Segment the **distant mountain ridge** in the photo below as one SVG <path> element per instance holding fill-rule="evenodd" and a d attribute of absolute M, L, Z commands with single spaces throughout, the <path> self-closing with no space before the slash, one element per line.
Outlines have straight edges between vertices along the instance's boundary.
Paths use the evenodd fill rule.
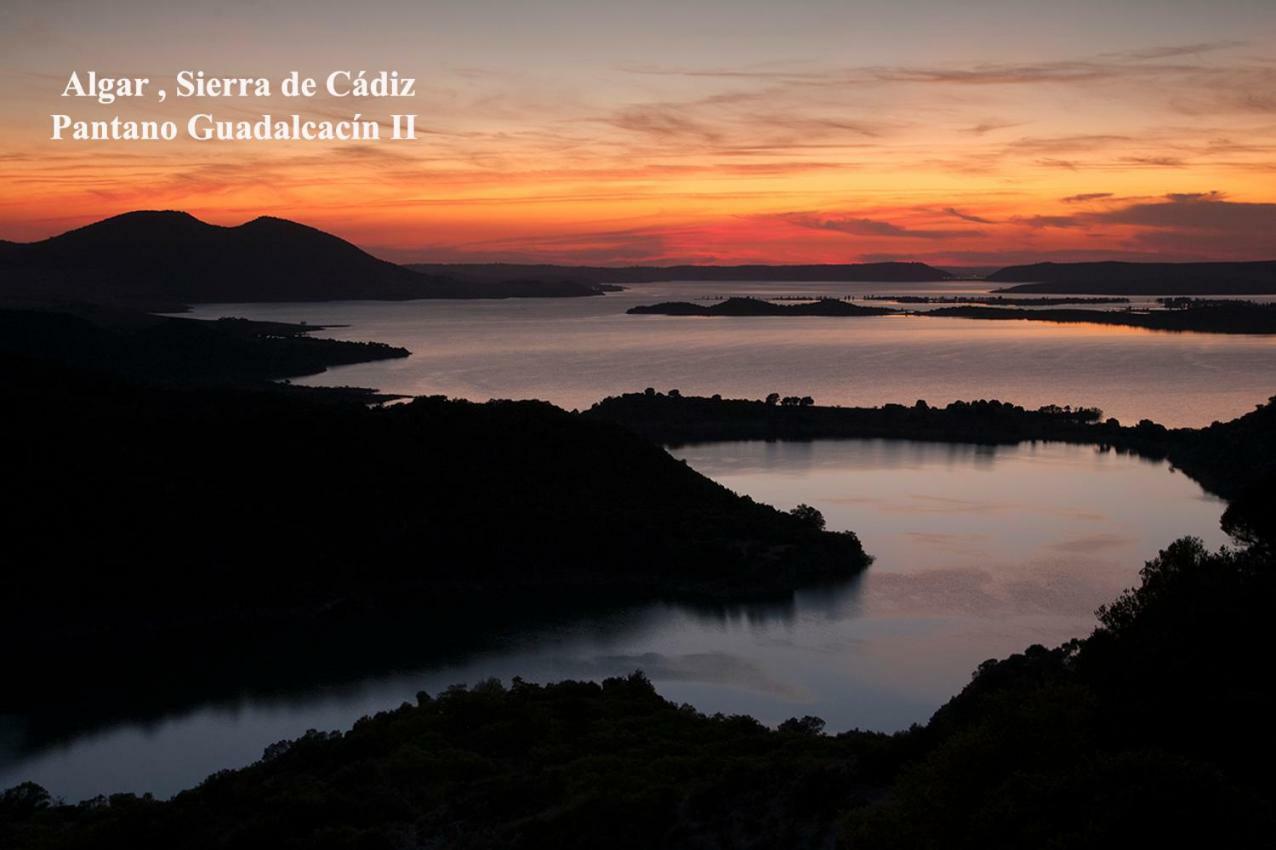
<path fill-rule="evenodd" d="M 0 242 L 0 300 L 10 302 L 87 302 L 175 310 L 192 303 L 589 296 L 601 294 L 619 284 L 680 280 L 713 282 L 754 281 L 923 283 L 956 280 L 961 276 L 920 262 L 634 266 L 591 266 L 495 263 L 424 263 L 400 265 L 374 257 L 346 240 L 309 226 L 265 215 L 235 226 L 212 225 L 180 210 L 127 212 L 35 243 Z M 1276 261 L 1191 263 L 1041 263 L 1005 267 L 986 276 L 989 282 L 1018 284 L 1001 291 L 1141 295 L 1276 294 Z"/>
<path fill-rule="evenodd" d="M 678 280 L 728 282 L 732 281 L 917 282 L 955 280 L 956 275 L 919 262 L 883 262 L 854 264 L 788 264 L 633 266 L 585 266 L 544 264 L 466 263 L 409 263 L 408 268 L 425 273 L 462 275 L 478 279 L 497 277 L 547 277 L 619 284 Z"/>
<path fill-rule="evenodd" d="M 116 216 L 34 243 L 0 242 L 0 297 L 10 301 L 78 301 L 176 309 L 191 303 L 356 300 L 593 295 L 602 290 L 585 284 L 518 280 L 467 281 L 420 273 L 375 257 L 335 235 L 285 219 L 263 216 L 236 226 L 215 226 L 180 211 L 135 211 Z"/>
<path fill-rule="evenodd" d="M 1114 262 L 1042 263 L 1006 267 L 987 276 L 988 281 L 1021 284 L 996 291 L 1012 293 L 1079 293 L 1129 295 L 1243 295 L 1276 294 L 1276 261 L 1173 263 Z"/>

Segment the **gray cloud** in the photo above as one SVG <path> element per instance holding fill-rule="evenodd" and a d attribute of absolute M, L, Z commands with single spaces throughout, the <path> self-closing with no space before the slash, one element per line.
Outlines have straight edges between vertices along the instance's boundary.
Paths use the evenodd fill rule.
<path fill-rule="evenodd" d="M 1268 241 L 1272 254 L 1276 252 L 1276 203 L 1253 203 L 1222 200 L 1222 194 L 1212 193 L 1168 194 L 1164 200 L 1134 203 L 1122 208 L 1104 212 L 1088 214 L 1093 220 L 1158 228 L 1210 231 L 1221 233 L 1251 233 L 1263 235 Z"/>
<path fill-rule="evenodd" d="M 1107 57 L 1136 61 L 1162 59 L 1197 55 L 1205 53 L 1245 46 L 1247 42 L 1235 40 L 1223 40 L 1225 41 L 1204 42 L 1189 44 L 1164 46 L 1104 54 Z"/>
<path fill-rule="evenodd" d="M 982 224 L 995 224 L 996 222 L 986 218 L 963 212 L 952 207 L 948 207 L 944 209 L 944 213 L 948 215 L 965 221 Z"/>
<path fill-rule="evenodd" d="M 832 231 L 852 235 L 933 240 L 965 237 L 980 236 L 983 232 L 976 230 L 940 229 L 912 229 L 886 221 L 867 218 L 840 216 L 824 216 L 811 213 L 790 213 L 777 216 L 778 219 L 793 225 L 806 228 Z"/>
<path fill-rule="evenodd" d="M 1138 228 L 1129 239 L 1130 249 L 1160 254 L 1168 258 L 1188 256 L 1198 258 L 1222 257 L 1255 258 L 1276 258 L 1276 203 L 1231 202 L 1220 192 L 1196 193 L 1171 193 L 1160 198 L 1135 200 L 1110 209 L 1080 212 L 1070 215 L 1041 215 L 1016 219 L 1016 223 L 1035 228 L 1087 228 L 1101 234 L 1106 226 L 1117 225 Z"/>

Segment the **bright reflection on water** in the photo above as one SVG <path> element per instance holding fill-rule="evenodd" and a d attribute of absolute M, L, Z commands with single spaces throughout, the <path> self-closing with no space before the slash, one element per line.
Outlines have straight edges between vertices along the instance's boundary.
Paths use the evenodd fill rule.
<path fill-rule="evenodd" d="M 113 722 L 59 744 L 36 744 L 9 723 L 9 743 L 0 742 L 0 789 L 30 778 L 71 800 L 119 789 L 171 794 L 217 769 L 253 762 L 268 743 L 312 729 L 348 728 L 357 717 L 410 700 L 419 688 L 436 692 L 453 683 L 519 676 L 536 681 L 624 674 L 642 667 L 666 696 L 710 712 L 744 712 L 771 723 L 804 713 L 822 716 L 832 731 L 858 727 L 892 731 L 923 720 L 966 682 L 977 663 L 1040 643 L 1051 645 L 1089 632 L 1095 608 L 1135 581 L 1141 563 L 1180 534 L 1196 534 L 1212 546 L 1225 542 L 1217 527 L 1223 504 L 1165 465 L 1084 447 L 1051 444 L 996 448 L 889 441 L 852 440 L 803 443 L 734 443 L 685 448 L 674 454 L 737 491 L 786 509 L 802 501 L 821 508 L 833 529 L 855 528 L 877 561 L 864 575 L 839 587 L 802 592 L 791 603 L 708 610 L 668 604 L 550 617 L 539 623 L 518 626 L 489 611 L 480 619 L 483 642 L 460 627 L 423 635 L 418 661 L 349 681 L 264 696 L 210 695 L 190 708 L 147 723 Z"/>
<path fill-rule="evenodd" d="M 1033 407 L 1051 403 L 1096 406 L 1131 424 L 1145 417 L 1165 424 L 1198 426 L 1244 414 L 1276 392 L 1276 337 L 1165 333 L 1129 328 L 947 318 L 701 318 L 625 315 L 631 305 L 734 294 L 779 295 L 945 294 L 987 290 L 988 284 L 764 283 L 648 283 L 602 297 L 471 301 L 349 302 L 310 304 L 205 305 L 194 310 L 194 317 L 235 316 L 349 326 L 327 332 L 335 337 L 388 342 L 413 351 L 409 359 L 340 367 L 302 383 L 368 386 L 405 394 L 441 394 L 481 401 L 491 398 L 539 398 L 567 408 L 585 408 L 606 396 L 652 387 L 706 395 L 760 398 L 771 392 L 814 396 L 818 403 L 868 405 L 995 398 Z"/>

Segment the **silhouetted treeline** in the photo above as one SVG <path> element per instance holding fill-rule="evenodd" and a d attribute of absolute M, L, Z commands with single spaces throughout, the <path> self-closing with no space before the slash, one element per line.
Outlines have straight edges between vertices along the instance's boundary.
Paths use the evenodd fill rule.
<path fill-rule="evenodd" d="M 1093 424 L 1100 420 L 1103 412 L 1087 408 L 1044 407 L 1036 411 L 998 401 L 954 402 L 941 409 L 920 401 L 911 406 L 888 404 L 878 408 L 835 407 L 815 405 L 810 397 L 773 393 L 763 400 L 725 399 L 661 393 L 651 390 L 603 399 L 584 415 L 619 423 L 650 439 L 667 444 L 758 439 L 891 438 L 980 443 L 1001 443 L 1077 434 L 1094 435 Z M 780 404 L 785 398 L 798 400 L 796 404 Z"/>
<path fill-rule="evenodd" d="M 1174 296 L 1170 297 L 1162 297 L 1155 299 L 1159 304 L 1167 309 L 1176 310 L 1206 307 L 1231 306 L 1237 303 L 1238 299 L 1214 299 L 1185 296 Z"/>
<path fill-rule="evenodd" d="M 1141 585 L 1099 611 L 1100 625 L 1092 636 L 1054 649 L 1039 648 L 979 666 L 972 682 L 923 726 L 892 736 L 860 732 L 824 736 L 818 718 L 796 718 L 771 731 L 748 717 L 708 716 L 661 699 L 641 675 L 592 683 L 457 687 L 358 722 L 347 732 L 317 733 L 269 746 L 255 766 L 219 773 L 168 803 L 121 794 L 73 806 L 56 805 L 38 785 L 19 785 L 0 796 L 0 845 L 16 848 L 400 847 L 481 848 L 919 848 L 1072 848 L 1166 846 L 1265 847 L 1272 834 L 1276 782 L 1270 769 L 1276 739 L 1269 727 L 1276 700 L 1266 682 L 1271 607 L 1276 601 L 1276 564 L 1262 548 L 1208 553 L 1195 540 L 1178 540 L 1144 568 Z"/>
<path fill-rule="evenodd" d="M 876 408 L 850 408 L 813 405 L 794 395 L 795 404 L 781 405 L 778 392 L 760 401 L 684 396 L 674 390 L 667 394 L 649 391 L 608 398 L 596 404 L 583 415 L 622 424 L 648 439 L 667 444 L 759 439 L 880 438 L 992 444 L 1044 440 L 1091 444 L 1170 461 L 1210 491 L 1229 500 L 1223 528 L 1242 539 L 1272 538 L 1276 528 L 1270 509 L 1276 488 L 1276 398 L 1235 420 L 1199 428 L 1169 429 L 1147 420 L 1126 426 L 1094 409 L 1048 406 L 1033 410 L 998 401 L 953 402 L 941 408 L 920 401 L 910 406 L 889 404 Z"/>
<path fill-rule="evenodd" d="M 1086 443 L 1135 452 L 1151 458 L 1167 458 L 1213 492 L 1232 500 L 1276 473 L 1276 399 L 1237 419 L 1203 428 L 1169 429 L 1145 419 L 1132 426 L 1105 418 L 1098 409 L 1047 406 L 1034 410 L 996 400 L 958 401 L 939 408 L 920 401 L 913 405 L 887 404 L 873 409 L 802 404 L 778 405 L 778 392 L 761 401 L 685 396 L 674 391 L 667 394 L 651 390 L 603 399 L 583 415 L 622 424 L 648 439 L 667 444 L 757 439 L 890 438 L 990 444 L 1040 440 Z"/>
<path fill-rule="evenodd" d="M 1010 298 L 999 295 L 988 296 L 966 295 L 940 296 L 916 295 L 868 295 L 863 298 L 868 301 L 886 301 L 909 304 L 976 304 L 998 306 L 1053 306 L 1075 304 L 1110 305 L 1115 304 L 1128 304 L 1131 299 L 1123 297 L 1086 297 L 1082 296 L 1060 297 L 1022 297 Z"/>

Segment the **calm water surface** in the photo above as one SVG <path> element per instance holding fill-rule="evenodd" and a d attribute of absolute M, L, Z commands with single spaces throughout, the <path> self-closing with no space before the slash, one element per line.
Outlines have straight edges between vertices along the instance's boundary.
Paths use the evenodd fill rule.
<path fill-rule="evenodd" d="M 338 338 L 389 342 L 412 350 L 408 359 L 342 367 L 301 381 L 308 384 L 369 386 L 404 394 L 442 394 L 482 401 L 491 398 L 541 398 L 567 408 L 585 408 L 606 396 L 653 387 L 698 394 L 759 399 L 771 392 L 813 396 L 820 404 L 869 405 L 996 398 L 1032 407 L 1051 403 L 1096 406 L 1128 423 L 1146 417 L 1170 426 L 1198 426 L 1244 414 L 1276 392 L 1276 337 L 1170 333 L 1086 325 L 912 317 L 836 318 L 704 318 L 625 315 L 625 309 L 638 304 L 726 295 L 789 296 L 803 295 L 948 294 L 988 290 L 986 283 L 960 282 L 917 285 L 862 283 L 668 283 L 636 285 L 625 291 L 592 298 L 479 301 L 355 302 L 316 304 L 202 305 L 192 315 L 199 317 L 235 316 L 349 326 L 328 332 Z"/>
<path fill-rule="evenodd" d="M 1179 535 L 1193 533 L 1215 546 L 1224 542 L 1217 523 L 1223 504 L 1165 465 L 1079 446 L 1048 444 L 996 448 L 892 441 L 849 440 L 802 443 L 726 443 L 677 450 L 691 465 L 738 491 L 783 508 L 807 501 L 823 510 L 832 528 L 854 528 L 878 561 L 860 577 L 836 587 L 800 593 L 789 602 L 708 611 L 670 603 L 560 616 L 528 627 L 488 616 L 480 648 L 469 648 L 466 634 L 421 637 L 421 661 L 341 683 L 237 697 L 213 696 L 146 722 L 114 721 L 55 743 L 34 741 L 20 722 L 0 725 L 0 789 L 30 778 L 71 800 L 125 789 L 167 795 L 194 784 L 216 769 L 251 763 L 269 743 L 314 729 L 345 729 L 362 714 L 396 706 L 423 688 L 434 693 L 453 683 L 518 676 L 537 681 L 625 674 L 640 667 L 664 695 L 710 712 L 747 712 L 768 723 L 811 713 L 827 719 L 831 731 L 858 727 L 892 731 L 923 720 L 967 682 L 977 663 L 1040 643 L 1051 645 L 1090 632 L 1094 609 L 1134 582 L 1142 562 Z"/>

